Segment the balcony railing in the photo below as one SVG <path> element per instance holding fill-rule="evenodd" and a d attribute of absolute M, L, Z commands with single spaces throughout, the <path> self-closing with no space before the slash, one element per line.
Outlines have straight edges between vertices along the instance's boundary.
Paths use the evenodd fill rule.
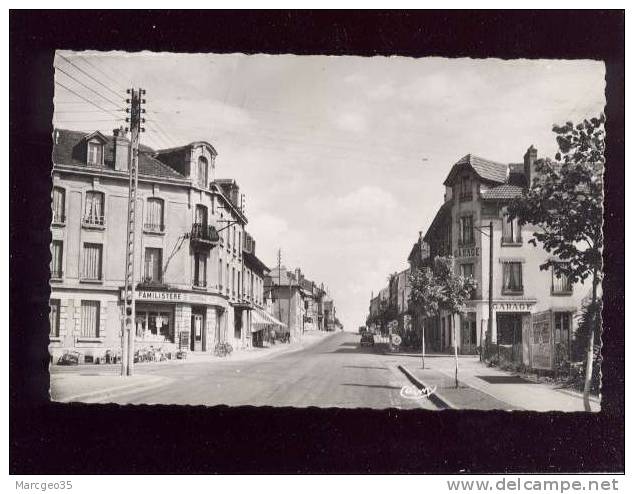
<path fill-rule="evenodd" d="M 101 228 L 105 227 L 105 216 L 101 215 L 87 215 L 82 218 L 82 225 L 88 227 L 94 227 Z"/>
<path fill-rule="evenodd" d="M 163 224 L 148 223 L 144 223 L 144 231 L 152 233 L 164 233 L 165 228 Z"/>
<path fill-rule="evenodd" d="M 219 243 L 220 239 L 219 235 L 215 227 L 202 223 L 194 223 L 192 226 L 190 237 L 192 243 L 197 244 L 209 249 L 218 243 Z"/>
<path fill-rule="evenodd" d="M 207 283 L 206 280 L 200 280 L 194 279 L 193 284 L 194 287 L 197 288 L 205 288 L 207 287 Z"/>

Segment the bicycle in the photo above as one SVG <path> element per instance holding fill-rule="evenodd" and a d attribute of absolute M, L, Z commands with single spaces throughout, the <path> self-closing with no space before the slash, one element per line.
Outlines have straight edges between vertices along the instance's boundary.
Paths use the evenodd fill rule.
<path fill-rule="evenodd" d="M 214 355 L 221 357 L 225 357 L 231 354 L 233 350 L 232 346 L 229 343 L 223 342 L 216 344 L 214 351 Z"/>

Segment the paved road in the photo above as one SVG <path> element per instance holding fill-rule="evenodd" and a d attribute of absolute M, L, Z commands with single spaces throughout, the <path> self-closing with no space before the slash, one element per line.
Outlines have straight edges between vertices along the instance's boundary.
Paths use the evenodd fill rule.
<path fill-rule="evenodd" d="M 436 409 L 426 398 L 414 400 L 401 397 L 400 389 L 410 384 L 390 358 L 370 347 L 361 347 L 359 343 L 360 337 L 355 334 L 338 332 L 307 348 L 252 361 L 192 363 L 175 366 L 160 366 L 144 369 L 144 374 L 155 373 L 170 378 L 170 382 L 157 388 L 126 393 L 108 401 L 124 404 L 160 404 L 284 406 L 302 407 L 315 406 L 324 407 L 373 408 Z"/>

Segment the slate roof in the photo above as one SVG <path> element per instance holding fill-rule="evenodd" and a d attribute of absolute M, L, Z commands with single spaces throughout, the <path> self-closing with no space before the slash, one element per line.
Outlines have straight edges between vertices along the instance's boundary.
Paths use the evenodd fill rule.
<path fill-rule="evenodd" d="M 55 129 L 53 137 L 54 141 L 53 146 L 52 158 L 54 163 L 87 167 L 85 150 L 79 145 L 85 137 L 93 133 L 63 129 Z M 185 177 L 175 170 L 154 157 L 155 151 L 147 146 L 139 145 L 139 174 L 149 176 L 164 178 L 183 178 Z M 106 140 L 104 151 L 104 168 L 109 169 L 114 169 L 113 153 L 114 151 L 114 137 L 101 134 Z"/>
<path fill-rule="evenodd" d="M 503 183 L 506 181 L 508 165 L 481 158 L 472 154 L 468 154 L 455 163 L 443 184 L 450 186 L 458 172 L 469 169 L 476 173 L 482 180 L 492 182 Z"/>
<path fill-rule="evenodd" d="M 481 194 L 483 200 L 505 200 L 512 199 L 521 195 L 522 195 L 524 189 L 520 186 L 508 184 L 504 184 L 493 188 Z"/>

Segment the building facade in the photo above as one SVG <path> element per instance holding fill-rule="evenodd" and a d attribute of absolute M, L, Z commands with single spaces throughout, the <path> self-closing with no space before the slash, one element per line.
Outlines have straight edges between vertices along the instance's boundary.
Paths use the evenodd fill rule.
<path fill-rule="evenodd" d="M 475 354 L 484 341 L 488 354 L 497 353 L 500 359 L 517 363 L 533 369 L 551 370 L 563 359 L 568 357 L 576 326 L 576 315 L 588 290 L 581 284 L 573 286 L 550 271 L 542 271 L 539 266 L 549 258 L 549 254 L 541 248 L 528 244 L 536 227 L 529 225 L 519 226 L 517 220 L 509 221 L 505 211 L 508 203 L 522 192 L 535 176 L 536 150 L 531 146 L 525 154 L 523 163 L 501 164 L 470 155 L 465 156 L 454 165 L 444 183 L 446 189 L 445 198 L 424 238 L 429 243 L 431 260 L 436 256 L 451 255 L 455 258 L 455 271 L 461 275 L 473 277 L 477 283 L 477 288 L 464 313 L 456 316 L 443 312 L 431 322 L 432 344 L 436 351 L 449 351 L 453 348 L 454 330 L 459 353 Z M 489 335 L 489 276 L 492 268 L 493 289 L 491 330 Z M 492 228 L 492 243 L 489 237 Z"/>
<path fill-rule="evenodd" d="M 247 222 L 237 184 L 233 180 L 215 180 L 216 150 L 208 142 L 198 141 L 181 147 L 155 151 L 144 146 L 140 147 L 135 261 L 137 283 L 135 348 L 159 347 L 167 351 L 181 349 L 197 352 L 211 352 L 218 342 L 228 342 L 235 348 L 251 347 L 250 313 L 255 303 L 263 301 L 263 271 L 245 258 L 243 244 Z M 66 350 L 78 350 L 87 361 L 101 360 L 106 352 L 119 352 L 121 347 L 122 308 L 125 262 L 129 172 L 129 141 L 120 129 L 108 135 L 56 129 L 54 133 L 52 209 L 50 351 L 54 361 Z"/>

